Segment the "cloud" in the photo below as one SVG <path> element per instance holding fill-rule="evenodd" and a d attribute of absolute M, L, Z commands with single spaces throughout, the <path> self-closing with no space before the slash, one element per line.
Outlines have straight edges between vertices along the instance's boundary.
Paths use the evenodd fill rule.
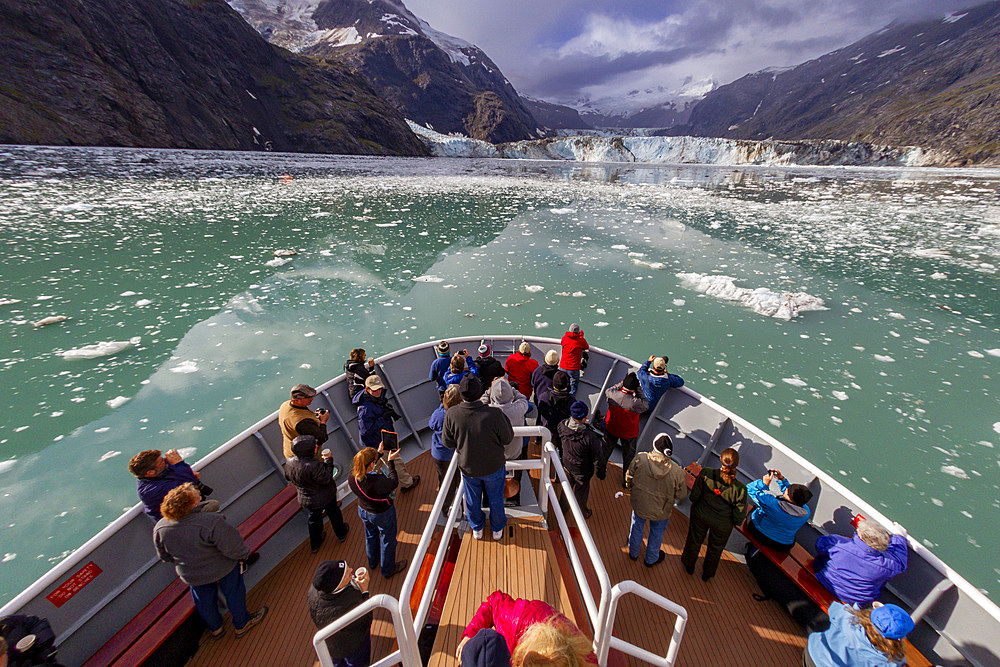
<path fill-rule="evenodd" d="M 585 98 L 617 98 L 631 91 L 653 89 L 678 90 L 686 81 L 710 78 L 722 84 L 763 68 L 793 66 L 856 41 L 891 22 L 920 20 L 978 4 L 975 0 L 815 0 L 617 0 L 613 5 L 605 0 L 407 0 L 407 7 L 434 27 L 477 44 L 494 60 L 519 92 L 567 104 Z"/>

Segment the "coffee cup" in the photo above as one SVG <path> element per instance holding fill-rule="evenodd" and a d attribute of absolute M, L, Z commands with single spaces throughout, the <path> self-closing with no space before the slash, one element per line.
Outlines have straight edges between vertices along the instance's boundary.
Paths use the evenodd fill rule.
<path fill-rule="evenodd" d="M 15 646 L 16 650 L 21 653 L 24 653 L 31 649 L 34 645 L 37 637 L 33 634 L 28 634 L 18 641 Z"/>
<path fill-rule="evenodd" d="M 323 458 L 331 458 L 332 454 L 331 450 L 327 448 L 328 449 L 323 449 L 321 453 Z"/>
<path fill-rule="evenodd" d="M 353 577 L 356 580 L 361 579 L 367 576 L 367 568 L 363 567 L 355 569 Z"/>

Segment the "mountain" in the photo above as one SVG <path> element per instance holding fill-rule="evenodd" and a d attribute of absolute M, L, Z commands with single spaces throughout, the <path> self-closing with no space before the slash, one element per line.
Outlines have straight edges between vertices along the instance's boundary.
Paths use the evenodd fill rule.
<path fill-rule="evenodd" d="M 572 129 L 592 129 L 591 125 L 587 124 L 581 117 L 578 111 L 574 108 L 524 96 L 521 97 L 522 102 L 536 120 L 540 128 L 547 130 Z"/>
<path fill-rule="evenodd" d="M 368 87 L 340 66 L 322 66 L 266 42 L 222 0 L 4 0 L 0 5 L 0 62 L 0 143 L 127 146 L 341 153 L 424 155 L 426 151 L 397 112 Z"/>
<path fill-rule="evenodd" d="M 474 45 L 436 30 L 413 14 L 399 0 L 228 0 L 269 41 L 324 60 L 347 64 L 370 81 L 376 90 L 407 118 L 445 133 L 461 133 L 474 138 L 495 142 L 511 141 L 537 137 L 537 124 L 511 84 L 484 52 Z"/>
<path fill-rule="evenodd" d="M 695 80 L 691 77 L 678 89 L 669 89 L 662 86 L 632 90 L 621 96 L 594 99 L 584 98 L 576 101 L 574 105 L 587 123 L 599 128 L 669 128 L 686 123 L 694 106 L 709 92 L 714 89 L 716 84 L 713 79 Z"/>
<path fill-rule="evenodd" d="M 765 70 L 744 77 L 709 93 L 692 111 L 688 125 L 671 130 L 666 134 L 751 139 L 835 139 L 893 145 L 916 145 L 952 154 L 951 165 L 1000 164 L 1000 142 L 997 138 L 1000 109 L 1000 2 L 992 2 L 963 11 L 911 24 L 893 24 L 853 44 L 793 68 Z"/>

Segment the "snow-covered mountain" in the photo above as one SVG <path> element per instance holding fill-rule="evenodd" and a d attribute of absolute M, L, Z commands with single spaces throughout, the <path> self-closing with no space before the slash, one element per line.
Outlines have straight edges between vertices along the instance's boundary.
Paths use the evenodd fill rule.
<path fill-rule="evenodd" d="M 364 74 L 380 93 L 407 117 L 446 133 L 459 133 L 490 141 L 513 141 L 537 136 L 535 120 L 502 72 L 482 50 L 465 40 L 440 32 L 412 13 L 399 0 L 226 0 L 270 42 L 303 54 L 344 62 Z"/>
<path fill-rule="evenodd" d="M 699 80 L 689 79 L 681 87 L 673 89 L 662 86 L 631 90 L 624 95 L 593 99 L 584 97 L 571 104 L 586 122 L 597 127 L 639 128 L 644 127 L 667 128 L 686 123 L 694 106 L 717 86 L 713 78 Z"/>

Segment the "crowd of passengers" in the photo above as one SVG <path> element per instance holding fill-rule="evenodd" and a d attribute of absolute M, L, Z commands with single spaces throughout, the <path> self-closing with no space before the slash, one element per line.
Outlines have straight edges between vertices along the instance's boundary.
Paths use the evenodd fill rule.
<path fill-rule="evenodd" d="M 492 540 L 503 540 L 507 507 L 520 505 L 518 480 L 508 478 L 505 462 L 527 458 L 528 438 L 515 437 L 512 430 L 532 416 L 549 429 L 585 519 L 593 515 L 588 503 L 591 478 L 605 479 L 609 457 L 617 444 L 622 448 L 622 486 L 628 489 L 633 513 L 627 541 L 628 557 L 652 568 L 665 560 L 662 542 L 674 505 L 687 495 L 687 473 L 672 457 L 673 443 L 667 433 L 655 436 L 650 452 L 635 453 L 641 416 L 653 410 L 666 392 L 683 385 L 683 379 L 666 371 L 667 356 L 653 356 L 606 392 L 607 412 L 591 416 L 590 404 L 575 397 L 590 347 L 576 323 L 563 335 L 561 351 L 549 350 L 539 365 L 526 341 L 501 364 L 485 341 L 474 358 L 464 349 L 453 352 L 448 341 L 437 343 L 429 374 L 441 401 L 429 419 L 439 489 L 454 456 L 461 474 L 449 489 L 447 508 L 461 485 L 468 523 L 476 540 L 484 539 L 488 519 Z M 147 514 L 155 523 L 153 538 L 159 558 L 175 565 L 213 639 L 225 634 L 217 593 L 225 597 L 238 638 L 264 618 L 268 607 L 247 611 L 243 572 L 256 557 L 208 496 L 212 492 L 176 451 L 145 450 L 128 463 Z M 347 392 L 357 411 L 360 449 L 352 460 L 348 481 L 365 535 L 367 568 L 352 569 L 343 559 L 320 562 L 308 593 L 308 609 L 317 628 L 329 624 L 367 599 L 370 577 L 377 571 L 386 579 L 406 570 L 407 559 L 396 559 L 396 490 L 406 493 L 420 483 L 420 475 L 411 476 L 393 443 L 393 422 L 400 418 L 371 359 L 359 348 L 352 351 L 345 367 Z M 840 600 L 829 607 L 830 629 L 810 635 L 802 663 L 807 666 L 904 665 L 902 641 L 914 624 L 900 607 L 876 602 L 887 580 L 907 569 L 907 541 L 876 523 L 859 517 L 854 536 L 821 536 L 816 543 L 816 578 Z M 707 540 L 701 578 L 711 581 L 733 528 L 745 523 L 754 541 L 778 552 L 790 550 L 799 529 L 809 521 L 811 490 L 773 470 L 746 486 L 736 478 L 739 451 L 729 448 L 720 453 L 720 468 L 702 468 L 690 490 L 691 515 L 680 563 L 692 575 L 703 544 Z M 463 665 L 580 665 L 597 662 L 588 639 L 567 618 L 542 601 L 514 599 L 499 590 L 485 600 L 466 629 L 456 655 Z M 317 554 L 325 538 L 324 514 L 341 544 L 349 533 L 337 497 L 338 468 L 325 444 L 329 411 L 309 408 L 317 390 L 299 383 L 279 410 L 287 479 L 296 486 L 300 505 L 306 513 L 311 550 Z M 326 640 L 335 664 L 347 667 L 370 664 L 370 613 Z"/>

